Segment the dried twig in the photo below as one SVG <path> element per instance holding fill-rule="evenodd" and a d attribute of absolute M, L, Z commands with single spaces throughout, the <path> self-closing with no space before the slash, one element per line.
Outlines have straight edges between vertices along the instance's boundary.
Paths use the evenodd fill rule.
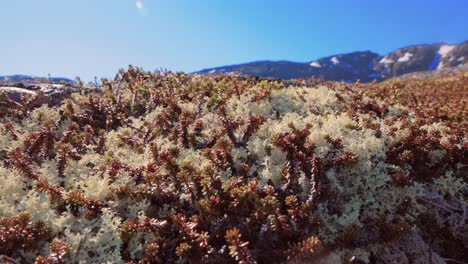
<path fill-rule="evenodd" d="M 450 206 L 445 205 L 441 205 L 428 200 L 423 198 L 420 198 L 417 200 L 422 201 L 428 203 L 434 206 L 444 210 L 453 214 L 460 212 L 463 212 L 463 210 L 459 208 L 455 208 Z"/>

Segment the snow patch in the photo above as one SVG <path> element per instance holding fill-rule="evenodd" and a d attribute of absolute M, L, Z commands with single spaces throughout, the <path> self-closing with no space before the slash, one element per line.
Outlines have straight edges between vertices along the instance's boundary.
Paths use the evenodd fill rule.
<path fill-rule="evenodd" d="M 456 46 L 448 45 L 442 45 L 439 49 L 438 54 L 439 54 L 441 58 L 446 57 L 455 47 Z M 444 67 L 443 62 L 439 62 L 437 69 L 440 69 Z"/>
<path fill-rule="evenodd" d="M 464 56 L 460 57 L 456 60 L 459 62 L 463 61 L 464 60 Z"/>
<path fill-rule="evenodd" d="M 210 69 L 209 74 L 213 74 L 217 72 L 216 71 L 215 69 L 212 70 L 211 71 Z"/>
<path fill-rule="evenodd" d="M 456 46 L 448 45 L 442 45 L 439 50 L 438 53 L 443 57 L 445 56 L 452 51 L 455 47 Z"/>
<path fill-rule="evenodd" d="M 320 68 L 321 66 L 321 64 L 317 61 L 313 61 L 315 62 L 310 63 L 310 66 Z"/>
<path fill-rule="evenodd" d="M 412 54 L 407 52 L 407 53 L 404 54 L 404 56 L 398 59 L 398 62 L 406 62 L 410 60 L 410 58 L 414 55 Z"/>
<path fill-rule="evenodd" d="M 379 62 L 383 64 L 390 64 L 394 62 L 394 61 L 386 56 L 382 58 Z"/>
<path fill-rule="evenodd" d="M 332 57 L 331 60 L 331 62 L 335 64 L 335 65 L 340 63 L 339 59 L 336 57 Z"/>

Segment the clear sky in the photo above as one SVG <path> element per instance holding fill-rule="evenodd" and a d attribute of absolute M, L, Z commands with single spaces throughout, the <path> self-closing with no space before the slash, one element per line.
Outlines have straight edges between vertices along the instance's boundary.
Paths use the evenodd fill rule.
<path fill-rule="evenodd" d="M 2 0 L 0 4 L 0 75 L 13 74 L 47 75 L 71 77 L 80 76 L 85 80 L 90 80 L 94 77 L 113 77 L 119 68 L 123 68 L 130 64 L 149 70 L 161 69 L 190 72 L 210 67 L 261 60 L 288 60 L 305 62 L 329 55 L 360 50 L 371 50 L 382 54 L 401 47 L 413 44 L 442 42 L 457 43 L 468 40 L 468 0 L 258 0 L 27 0 Z"/>

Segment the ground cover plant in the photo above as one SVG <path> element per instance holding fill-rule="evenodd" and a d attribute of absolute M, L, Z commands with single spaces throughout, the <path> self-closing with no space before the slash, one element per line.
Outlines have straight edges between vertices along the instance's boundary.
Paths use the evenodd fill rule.
<path fill-rule="evenodd" d="M 407 107 L 367 97 L 358 85 L 331 83 L 308 85 L 284 83 L 234 75 L 201 76 L 162 72 L 149 73 L 130 66 L 113 80 L 104 82 L 102 92 L 75 94 L 58 106 L 36 105 L 34 99 L 25 95 L 21 104 L 2 97 L 0 153 L 0 254 L 3 260 L 23 263 L 346 263 L 354 256 L 367 263 L 439 263 L 468 260 L 467 249 L 468 186 L 467 179 L 468 141 L 461 128 L 446 122 L 458 122 L 454 118 L 442 123 Z"/>

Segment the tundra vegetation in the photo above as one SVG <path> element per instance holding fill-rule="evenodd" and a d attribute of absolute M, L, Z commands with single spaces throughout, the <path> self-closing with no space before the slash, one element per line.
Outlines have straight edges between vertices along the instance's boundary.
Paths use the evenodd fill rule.
<path fill-rule="evenodd" d="M 104 81 L 102 91 L 85 94 L 74 94 L 59 105 L 42 105 L 36 96 L 25 94 L 20 104 L 0 95 L 0 259 L 21 263 L 342 263 L 354 256 L 371 263 L 443 263 L 449 259 L 467 260 L 468 144 L 466 133 L 466 102 L 449 101 L 451 109 L 442 107 L 445 93 L 450 98 L 466 96 L 467 75 L 455 76 L 456 81 L 426 80 L 432 90 L 415 92 L 417 108 L 413 106 L 414 98 L 393 96 L 395 83 L 365 85 L 330 82 L 298 81 L 280 82 L 235 75 L 203 76 L 164 72 L 149 73 L 130 66 L 111 81 Z M 402 81 L 411 89 L 417 89 L 417 81 Z"/>

